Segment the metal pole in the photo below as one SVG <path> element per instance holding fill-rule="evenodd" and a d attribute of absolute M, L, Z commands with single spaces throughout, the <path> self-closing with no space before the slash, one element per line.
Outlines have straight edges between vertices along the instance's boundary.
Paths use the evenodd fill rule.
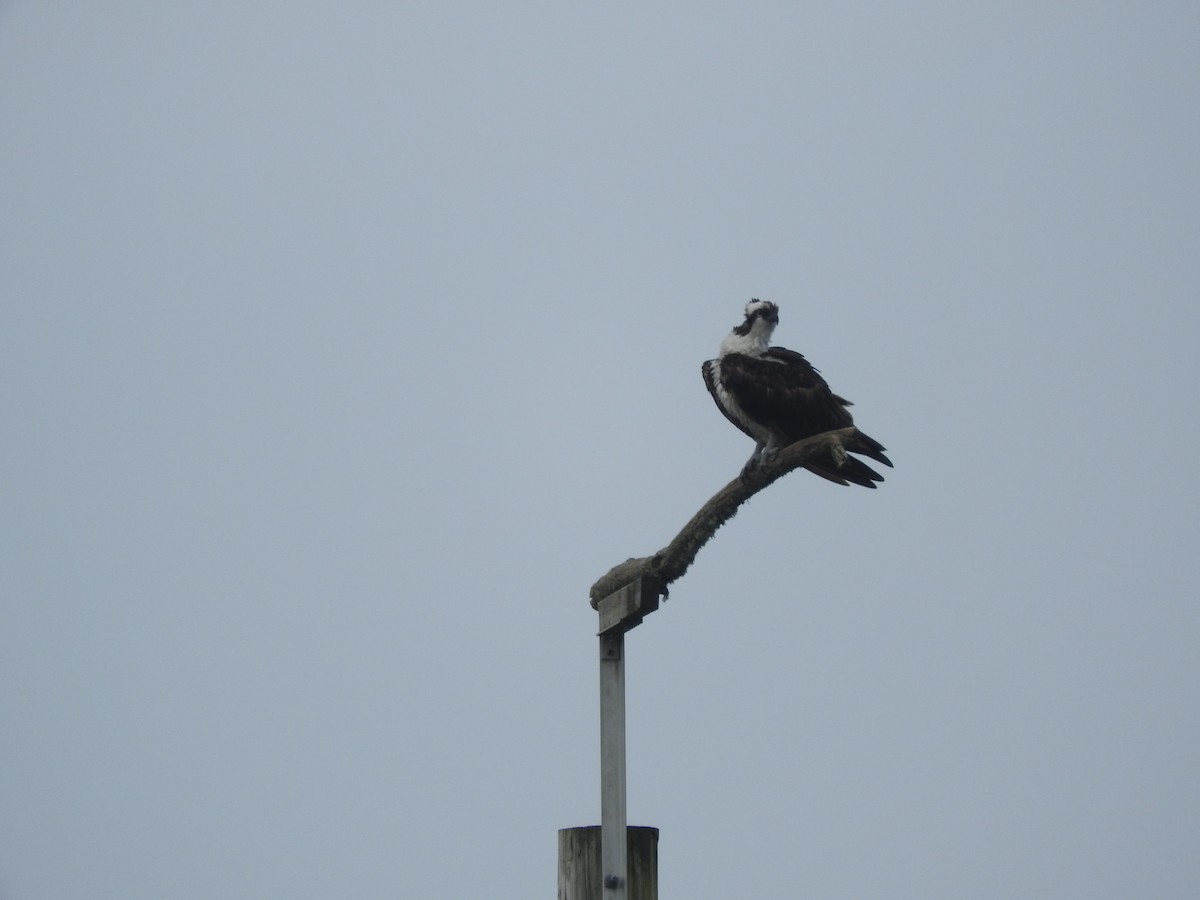
<path fill-rule="evenodd" d="M 627 837 L 624 636 L 620 628 L 600 635 L 601 788 L 601 871 L 604 900 L 627 900 Z"/>

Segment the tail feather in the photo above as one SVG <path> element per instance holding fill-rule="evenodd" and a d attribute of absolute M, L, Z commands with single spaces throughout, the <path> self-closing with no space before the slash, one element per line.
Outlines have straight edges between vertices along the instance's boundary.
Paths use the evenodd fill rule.
<path fill-rule="evenodd" d="M 889 467 L 893 467 L 892 463 L 883 452 L 886 448 L 877 441 L 860 431 L 852 447 L 848 447 L 852 452 L 856 452 L 866 456 Z"/>
<path fill-rule="evenodd" d="M 833 455 L 809 461 L 804 467 L 815 474 L 840 485 L 854 484 L 873 489 L 878 482 L 884 481 L 883 477 L 868 465 L 855 457 L 844 454 L 844 462 L 839 466 Z M 870 458 L 889 467 L 894 466 L 884 452 L 885 448 L 879 442 L 860 431 L 852 441 L 848 441 L 845 449 L 852 453 L 857 453 Z"/>
<path fill-rule="evenodd" d="M 848 455 L 844 465 L 840 467 L 831 459 L 822 459 L 810 461 L 803 466 L 810 471 L 837 484 L 846 485 L 851 483 L 872 489 L 876 487 L 876 482 L 883 482 L 883 477 L 861 461 Z"/>
<path fill-rule="evenodd" d="M 824 465 L 810 462 L 804 465 L 807 470 L 836 484 L 847 486 L 851 483 L 840 475 L 831 462 Z"/>

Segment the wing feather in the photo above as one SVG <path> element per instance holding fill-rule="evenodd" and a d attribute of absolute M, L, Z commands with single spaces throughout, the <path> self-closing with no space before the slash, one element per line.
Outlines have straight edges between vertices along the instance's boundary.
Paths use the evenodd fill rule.
<path fill-rule="evenodd" d="M 782 348 L 772 347 L 761 358 L 740 354 L 728 354 L 721 360 L 721 370 L 727 389 L 736 395 L 748 415 L 762 422 L 791 443 L 813 435 L 851 425 L 853 420 L 843 399 L 833 394 L 820 374 L 801 354 Z"/>

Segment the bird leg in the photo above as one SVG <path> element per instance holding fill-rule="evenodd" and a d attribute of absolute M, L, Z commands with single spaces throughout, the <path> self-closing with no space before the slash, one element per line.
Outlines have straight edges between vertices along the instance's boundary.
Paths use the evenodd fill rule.
<path fill-rule="evenodd" d="M 759 441 L 756 445 L 755 449 L 741 471 L 741 477 L 744 481 L 748 475 L 759 467 L 768 463 L 778 454 L 780 447 Z"/>
<path fill-rule="evenodd" d="M 754 450 L 742 469 L 740 475 L 744 481 L 759 465 L 763 461 L 761 457 L 765 449 L 765 444 L 762 442 L 757 442 Z"/>

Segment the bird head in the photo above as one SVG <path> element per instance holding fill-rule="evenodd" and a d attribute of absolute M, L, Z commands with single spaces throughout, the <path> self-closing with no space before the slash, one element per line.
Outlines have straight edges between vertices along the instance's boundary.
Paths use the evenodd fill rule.
<path fill-rule="evenodd" d="M 746 304 L 744 321 L 733 329 L 722 344 L 721 354 L 740 353 L 760 356 L 767 349 L 773 331 L 779 320 L 777 305 L 772 302 L 755 299 Z"/>
<path fill-rule="evenodd" d="M 778 307 L 774 302 L 753 299 L 745 306 L 745 323 L 752 327 L 756 319 L 761 319 L 773 328 L 779 321 Z"/>

